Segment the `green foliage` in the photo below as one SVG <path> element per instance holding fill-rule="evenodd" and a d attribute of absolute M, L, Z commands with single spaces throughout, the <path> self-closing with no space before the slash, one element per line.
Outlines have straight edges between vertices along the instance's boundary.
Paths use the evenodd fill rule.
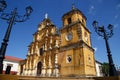
<path fill-rule="evenodd" d="M 109 76 L 109 64 L 104 62 L 102 66 L 102 71 L 104 75 L 105 76 Z"/>

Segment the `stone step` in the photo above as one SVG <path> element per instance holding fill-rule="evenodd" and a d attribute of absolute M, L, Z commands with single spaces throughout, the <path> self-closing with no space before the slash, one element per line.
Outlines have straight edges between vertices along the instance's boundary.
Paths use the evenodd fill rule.
<path fill-rule="evenodd" d="M 85 78 L 77 77 L 19 77 L 18 80 L 96 80 L 92 78 L 88 78 L 84 77 Z"/>
<path fill-rule="evenodd" d="M 120 80 L 120 76 L 116 76 L 106 77 L 47 77 L 33 76 L 24 76 L 12 75 L 0 74 L 0 80 Z"/>

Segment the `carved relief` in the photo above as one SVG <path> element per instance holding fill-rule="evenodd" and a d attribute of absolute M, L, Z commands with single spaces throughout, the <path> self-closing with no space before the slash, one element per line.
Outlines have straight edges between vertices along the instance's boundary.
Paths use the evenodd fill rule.
<path fill-rule="evenodd" d="M 82 35 L 81 24 L 78 24 L 77 31 L 79 41 L 82 40 Z"/>

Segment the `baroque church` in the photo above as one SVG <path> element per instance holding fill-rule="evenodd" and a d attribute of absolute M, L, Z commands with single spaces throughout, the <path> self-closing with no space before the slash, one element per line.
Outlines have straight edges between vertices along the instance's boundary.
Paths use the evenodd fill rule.
<path fill-rule="evenodd" d="M 38 30 L 34 33 L 33 38 L 33 40 L 28 47 L 28 51 L 26 59 L 21 61 L 19 65 L 19 75 L 30 76 L 52 77 L 55 76 L 55 77 L 66 76 L 96 76 L 96 69 L 95 64 L 94 49 L 92 48 L 91 41 L 91 32 L 87 29 L 86 24 L 86 18 L 84 14 L 78 9 L 77 9 L 73 6 L 71 10 L 63 15 L 62 18 L 63 25 L 62 26 L 60 30 L 57 29 L 57 25 L 56 27 L 51 20 L 46 16 L 43 20 L 38 26 Z"/>

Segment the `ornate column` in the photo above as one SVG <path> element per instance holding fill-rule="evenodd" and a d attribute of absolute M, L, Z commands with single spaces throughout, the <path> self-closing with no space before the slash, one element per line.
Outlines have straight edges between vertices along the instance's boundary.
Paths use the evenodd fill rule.
<path fill-rule="evenodd" d="M 59 75 L 59 71 L 58 58 L 59 47 L 58 43 L 59 45 L 58 40 L 56 40 L 56 45 L 55 46 L 56 50 L 55 55 L 55 63 L 54 67 L 53 76 L 58 77 Z"/>
<path fill-rule="evenodd" d="M 47 38 L 48 37 L 48 33 L 49 34 L 47 29 L 46 34 Z"/>
<path fill-rule="evenodd" d="M 33 76 L 37 76 L 37 67 L 35 67 L 33 72 Z"/>
<path fill-rule="evenodd" d="M 44 77 L 46 76 L 46 63 L 45 58 L 44 56 L 43 62 L 42 71 L 41 72 L 41 76 Z M 45 51 L 45 53 L 46 53 L 46 52 Z"/>
<path fill-rule="evenodd" d="M 34 48 L 32 43 L 31 50 L 31 54 L 35 53 L 34 52 Z"/>
<path fill-rule="evenodd" d="M 52 49 L 52 41 L 53 43 L 52 39 L 52 35 L 50 38 L 50 45 L 49 50 L 50 50 L 48 62 L 47 73 L 48 78 L 49 77 L 52 76 L 52 63 L 51 59 Z"/>
<path fill-rule="evenodd" d="M 28 75 L 31 75 L 32 71 L 32 56 L 30 56 L 30 58 L 29 63 L 30 61 L 29 66 L 30 66 Z"/>
<path fill-rule="evenodd" d="M 36 42 L 35 47 L 35 54 L 36 54 L 40 55 L 39 54 L 38 42 Z"/>
<path fill-rule="evenodd" d="M 31 72 L 31 73 L 29 74 L 33 76 L 34 72 L 33 74 L 34 70 L 34 57 L 36 55 L 34 55 L 32 56 L 31 57 L 31 70 L 30 68 Z"/>
<path fill-rule="evenodd" d="M 50 54 L 49 56 L 48 64 L 47 71 L 47 75 L 49 78 L 52 74 L 52 65 L 51 60 L 51 56 Z M 51 54 L 51 50 L 50 53 Z"/>
<path fill-rule="evenodd" d="M 44 52 L 43 63 L 41 74 L 42 77 L 45 77 L 46 75 L 46 57 L 47 45 L 47 40 L 45 40 L 45 44 L 43 50 L 44 48 Z"/>
<path fill-rule="evenodd" d="M 35 59 L 37 58 L 34 58 L 33 65 L 34 63 L 33 68 L 33 76 L 36 76 L 37 74 L 37 63 Z"/>
<path fill-rule="evenodd" d="M 26 73 L 26 66 L 25 68 L 26 63 L 23 67 L 23 74 L 25 77 Z"/>
<path fill-rule="evenodd" d="M 27 75 L 29 67 L 28 63 L 29 65 L 28 59 L 29 61 L 29 57 L 28 56 L 26 64 L 24 66 L 24 75 Z M 26 67 L 25 68 L 25 66 L 26 66 Z"/>
<path fill-rule="evenodd" d="M 59 71 L 58 58 L 58 49 L 55 54 L 55 62 L 53 75 L 56 77 L 60 76 L 59 75 Z"/>

